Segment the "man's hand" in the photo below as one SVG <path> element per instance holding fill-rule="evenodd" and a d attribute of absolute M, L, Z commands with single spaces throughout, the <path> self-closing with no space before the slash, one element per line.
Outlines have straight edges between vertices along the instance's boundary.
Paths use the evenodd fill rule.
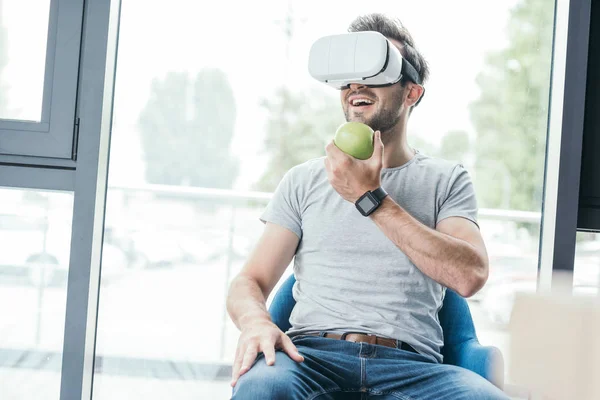
<path fill-rule="evenodd" d="M 269 321 L 263 321 L 254 324 L 248 329 L 242 332 L 239 339 L 232 371 L 232 377 L 231 386 L 235 386 L 240 376 L 249 371 L 255 360 L 259 352 L 263 352 L 267 365 L 272 366 L 275 362 L 275 349 L 281 349 L 288 354 L 291 359 L 297 362 L 304 362 L 304 357 L 300 355 L 297 349 L 288 336 L 283 332 L 273 323 Z"/>
<path fill-rule="evenodd" d="M 366 160 L 360 160 L 348 155 L 339 149 L 332 141 L 325 148 L 327 156 L 325 159 L 325 165 L 330 183 L 339 194 L 346 200 L 354 203 L 366 192 L 370 190 L 374 190 L 381 186 L 381 173 L 383 162 L 383 154 L 384 146 L 381 140 L 380 132 L 376 131 L 374 135 L 374 151 L 372 157 Z"/>

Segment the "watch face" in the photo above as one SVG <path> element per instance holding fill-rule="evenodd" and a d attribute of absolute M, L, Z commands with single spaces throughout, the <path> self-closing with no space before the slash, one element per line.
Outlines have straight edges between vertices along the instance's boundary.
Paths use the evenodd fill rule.
<path fill-rule="evenodd" d="M 363 215 L 369 215 L 372 210 L 376 208 L 378 204 L 371 196 L 373 196 L 369 193 L 366 193 L 357 203 L 357 205 L 359 209 Z"/>

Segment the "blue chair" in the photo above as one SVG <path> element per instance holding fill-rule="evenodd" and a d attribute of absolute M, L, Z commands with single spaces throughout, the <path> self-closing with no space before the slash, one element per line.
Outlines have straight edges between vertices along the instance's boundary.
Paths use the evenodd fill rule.
<path fill-rule="evenodd" d="M 444 334 L 444 345 L 442 352 L 445 364 L 453 365 L 465 368 L 480 375 L 502 390 L 504 385 L 504 359 L 498 348 L 489 346 L 482 346 L 478 341 L 469 308 L 466 300 L 451 290 L 447 289 L 442 308 L 439 313 L 439 318 Z M 285 333 L 291 326 L 289 320 L 290 315 L 295 303 L 292 293 L 292 289 L 296 278 L 292 274 L 282 285 L 275 295 L 269 309 L 272 320 Z"/>

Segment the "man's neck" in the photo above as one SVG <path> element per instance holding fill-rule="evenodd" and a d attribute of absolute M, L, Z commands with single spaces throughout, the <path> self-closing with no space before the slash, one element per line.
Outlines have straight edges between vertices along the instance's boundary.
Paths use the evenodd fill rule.
<path fill-rule="evenodd" d="M 384 145 L 383 168 L 392 168 L 402 166 L 411 160 L 415 155 L 415 151 L 408 145 L 406 137 L 406 130 L 404 126 L 404 129 L 400 129 L 398 132 L 394 132 L 391 136 L 393 139 Z"/>

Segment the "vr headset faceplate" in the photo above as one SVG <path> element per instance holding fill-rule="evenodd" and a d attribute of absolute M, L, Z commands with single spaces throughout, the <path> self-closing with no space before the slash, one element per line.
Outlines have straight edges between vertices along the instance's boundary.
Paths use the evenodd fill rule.
<path fill-rule="evenodd" d="M 359 83 L 372 87 L 377 87 L 393 85 L 404 78 L 421 85 L 419 75 L 414 67 L 403 58 L 398 48 L 379 32 L 366 31 L 326 36 L 319 39 L 312 45 L 309 55 L 309 73 L 315 79 L 337 89 L 344 89 L 352 83 Z"/>

